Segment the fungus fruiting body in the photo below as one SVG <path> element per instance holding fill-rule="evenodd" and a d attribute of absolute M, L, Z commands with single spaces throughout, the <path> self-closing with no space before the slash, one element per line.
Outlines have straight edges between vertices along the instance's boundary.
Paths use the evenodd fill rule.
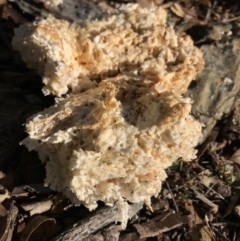
<path fill-rule="evenodd" d="M 170 166 L 173 161 L 181 157 L 188 162 L 196 156 L 194 148 L 201 135 L 201 125 L 189 114 L 191 110 L 191 100 L 181 96 L 186 90 L 190 82 L 203 67 L 203 56 L 186 34 L 176 34 L 172 27 L 166 25 L 166 12 L 160 7 L 143 8 L 136 4 L 127 4 L 119 9 L 118 13 L 110 14 L 102 19 L 71 24 L 67 22 L 53 18 L 44 19 L 18 28 L 13 43 L 14 48 L 20 51 L 25 62 L 43 76 L 44 93 L 61 96 L 67 93 L 67 97 L 58 100 L 55 105 L 35 115 L 28 120 L 26 125 L 29 136 L 22 142 L 31 150 L 38 151 L 40 159 L 46 163 L 46 184 L 55 190 L 62 192 L 75 204 L 83 204 L 91 210 L 96 209 L 98 199 L 108 204 L 117 203 L 122 216 L 121 220 L 125 227 L 127 219 L 127 200 L 134 203 L 143 201 L 150 206 L 150 198 L 157 195 L 161 188 L 161 182 L 167 177 L 164 169 Z"/>

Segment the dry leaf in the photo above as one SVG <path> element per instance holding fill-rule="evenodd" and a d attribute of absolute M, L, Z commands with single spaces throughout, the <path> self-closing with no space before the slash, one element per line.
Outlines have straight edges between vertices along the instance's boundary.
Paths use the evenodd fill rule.
<path fill-rule="evenodd" d="M 189 211 L 194 223 L 194 227 L 195 226 L 199 224 L 202 224 L 203 222 L 204 221 L 200 218 L 195 209 L 195 207 L 194 207 L 191 199 L 187 199 L 185 202 L 185 207 L 187 211 Z"/>
<path fill-rule="evenodd" d="M 201 235 L 201 239 L 198 241 L 212 241 L 212 237 L 211 232 L 208 227 L 209 226 L 204 226 L 199 230 Z"/>
<path fill-rule="evenodd" d="M 49 200 L 27 204 L 22 204 L 21 206 L 25 211 L 29 211 L 30 212 L 30 216 L 32 216 L 36 214 L 40 214 L 47 211 L 51 209 L 53 203 L 52 200 L 49 199 Z"/>
<path fill-rule="evenodd" d="M 238 151 L 234 151 L 236 152 L 231 156 L 229 160 L 231 160 L 231 161 L 240 165 L 240 149 L 236 150 Z"/>
<path fill-rule="evenodd" d="M 55 219 L 46 217 L 47 216 L 38 215 L 29 220 L 26 227 L 23 232 L 21 236 L 21 241 L 36 240 L 42 241 L 47 240 L 47 239 L 52 233 L 54 227 L 56 223 Z"/>
<path fill-rule="evenodd" d="M 231 196 L 230 203 L 227 208 L 226 207 L 223 217 L 222 215 L 222 219 L 229 215 L 233 210 L 236 206 L 239 199 L 239 196 Z"/>
<path fill-rule="evenodd" d="M 198 177 L 202 184 L 206 186 L 207 187 L 211 187 L 213 185 L 218 185 L 216 184 L 222 185 L 224 184 L 223 181 L 220 180 L 217 176 L 213 176 L 213 173 L 208 170 L 206 170 L 202 172 L 198 175 Z"/>

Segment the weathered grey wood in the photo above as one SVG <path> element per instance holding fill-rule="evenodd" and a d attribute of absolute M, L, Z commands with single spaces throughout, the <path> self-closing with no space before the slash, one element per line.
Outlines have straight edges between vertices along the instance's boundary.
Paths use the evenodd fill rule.
<path fill-rule="evenodd" d="M 193 99 L 192 114 L 201 122 L 206 126 L 203 129 L 203 137 L 201 142 L 205 140 L 208 135 L 217 122 L 232 111 L 235 106 L 236 98 L 240 91 L 240 40 L 238 36 L 227 36 L 221 36 L 227 40 L 217 41 L 211 37 L 216 26 L 212 26 L 209 31 L 209 35 L 205 35 L 204 40 L 200 48 L 203 53 L 205 64 L 203 71 L 197 76 L 196 81 L 192 83 L 189 89 L 185 95 Z M 221 33 L 225 31 L 223 24 Z M 211 43 L 203 43 L 207 40 L 211 41 Z M 221 30 L 221 25 L 217 28 Z"/>
<path fill-rule="evenodd" d="M 87 217 L 81 221 L 75 224 L 71 227 L 67 229 L 51 240 L 52 241 L 65 241 L 69 240 L 74 241 L 80 241 L 84 238 L 93 233 L 99 230 L 105 226 L 111 223 L 116 222 L 120 220 L 120 213 L 117 209 L 117 207 L 109 208 L 111 207 L 104 207 L 102 208 L 97 210 L 89 217 Z M 138 211 L 142 209 L 143 205 L 142 201 L 141 203 L 133 204 L 129 206 L 129 212 L 128 214 L 130 218 L 135 215 Z"/>

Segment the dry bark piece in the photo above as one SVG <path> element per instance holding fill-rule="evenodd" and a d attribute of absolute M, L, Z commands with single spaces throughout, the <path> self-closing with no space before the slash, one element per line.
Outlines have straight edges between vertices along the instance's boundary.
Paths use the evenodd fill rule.
<path fill-rule="evenodd" d="M 110 226 L 110 227 L 103 230 L 102 233 L 105 241 L 118 241 L 119 239 L 120 232 L 121 230 L 121 226 L 119 225 L 114 225 Z"/>
<path fill-rule="evenodd" d="M 77 241 L 82 240 L 82 239 L 87 237 L 91 234 L 99 230 L 105 226 L 107 225 L 118 221 L 120 217 L 119 216 L 119 212 L 116 206 L 114 208 L 106 207 L 97 210 L 90 216 L 73 225 L 73 226 L 64 231 L 60 234 L 52 239 L 50 240 L 53 241 L 62 241 L 66 240 Z M 138 204 L 134 204 L 130 205 L 128 216 L 131 217 L 135 215 L 138 211 L 142 209 L 143 205 L 142 203 L 136 203 Z"/>
<path fill-rule="evenodd" d="M 84 241 L 105 241 L 105 240 L 102 234 L 100 233 L 102 232 L 98 232 L 97 234 L 92 235 L 92 234 L 87 237 L 81 240 Z"/>
<path fill-rule="evenodd" d="M 183 215 L 179 212 L 172 214 L 161 214 L 147 222 L 142 224 L 136 224 L 134 225 L 140 235 L 140 238 L 154 237 L 161 233 L 166 232 L 189 222 L 189 216 L 185 215 Z"/>
<path fill-rule="evenodd" d="M 190 87 L 185 95 L 193 99 L 193 104 L 192 113 L 200 122 L 204 123 L 203 134 L 201 142 L 205 140 L 217 122 L 219 120 L 225 115 L 229 115 L 235 106 L 237 96 L 240 92 L 240 53 L 240 41 L 238 38 L 234 39 L 231 38 L 223 43 L 209 44 L 203 44 L 200 49 L 202 50 L 205 61 L 205 69 L 197 76 L 195 84 Z"/>
<path fill-rule="evenodd" d="M 141 239 L 140 239 L 138 234 L 135 232 L 130 232 L 132 233 L 127 233 L 121 236 L 120 235 L 119 241 L 136 241 L 136 240 L 140 241 L 144 241 L 146 240 L 145 238 Z"/>

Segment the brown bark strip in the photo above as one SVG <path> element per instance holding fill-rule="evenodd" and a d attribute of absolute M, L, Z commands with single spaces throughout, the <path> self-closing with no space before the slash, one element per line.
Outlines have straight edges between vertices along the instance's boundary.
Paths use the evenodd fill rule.
<path fill-rule="evenodd" d="M 104 207 L 96 211 L 94 214 L 75 224 L 71 227 L 67 229 L 51 240 L 52 241 L 68 241 L 66 240 L 77 241 L 82 240 L 82 239 L 99 230 L 105 226 L 111 223 L 117 222 L 120 218 L 120 214 L 116 206 L 112 208 L 106 207 Z M 129 206 L 129 210 L 128 214 L 130 218 L 135 215 L 138 211 L 142 209 L 143 205 L 142 201 L 141 203 L 133 204 Z"/>
<path fill-rule="evenodd" d="M 166 232 L 180 226 L 189 222 L 189 217 L 190 216 L 186 215 L 181 216 L 181 212 L 176 212 L 178 213 L 170 214 L 161 214 L 151 220 L 147 222 L 142 224 L 138 224 L 134 225 L 140 235 L 140 239 L 149 237 L 153 237 L 158 235 L 161 233 Z"/>

